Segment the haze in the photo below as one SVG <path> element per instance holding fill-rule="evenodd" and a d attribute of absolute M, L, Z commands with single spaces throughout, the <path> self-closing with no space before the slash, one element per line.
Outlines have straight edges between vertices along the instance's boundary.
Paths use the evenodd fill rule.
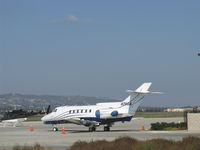
<path fill-rule="evenodd" d="M 149 96 L 144 99 L 143 105 L 148 106 L 189 106 L 199 105 L 200 98 L 199 94 L 200 90 L 200 57 L 196 56 L 200 49 L 200 1 L 132 1 L 94 1 L 90 0 L 82 1 L 48 1 L 4 0 L 0 0 L 0 94 L 7 93 L 37 94 L 64 95 L 79 95 L 105 97 L 120 99 L 124 99 L 127 95 L 124 90 L 131 89 L 135 89 L 144 82 L 153 82 L 151 90 L 164 92 L 166 94 L 160 95 Z"/>

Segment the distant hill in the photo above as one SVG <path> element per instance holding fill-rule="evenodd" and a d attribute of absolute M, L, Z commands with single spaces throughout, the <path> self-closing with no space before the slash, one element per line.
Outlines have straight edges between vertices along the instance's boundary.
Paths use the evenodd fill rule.
<path fill-rule="evenodd" d="M 98 97 L 80 96 L 79 95 L 73 96 L 62 96 L 44 95 L 37 95 L 19 94 L 15 94 L 9 93 L 11 94 L 4 94 L 0 95 L 0 109 L 38 109 L 42 110 L 41 109 L 50 105 L 53 107 L 64 105 L 92 105 L 101 102 L 109 102 L 120 101 L 118 100 L 102 97 Z"/>

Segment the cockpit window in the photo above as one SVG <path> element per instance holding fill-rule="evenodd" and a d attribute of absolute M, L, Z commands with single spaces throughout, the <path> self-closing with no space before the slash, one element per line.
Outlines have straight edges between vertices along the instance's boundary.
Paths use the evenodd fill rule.
<path fill-rule="evenodd" d="M 58 110 L 56 109 L 55 109 L 51 112 L 56 112 Z"/>

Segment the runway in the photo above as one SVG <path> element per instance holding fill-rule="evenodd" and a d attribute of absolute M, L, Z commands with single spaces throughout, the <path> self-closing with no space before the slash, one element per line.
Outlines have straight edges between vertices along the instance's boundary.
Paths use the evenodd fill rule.
<path fill-rule="evenodd" d="M 61 131 L 55 132 L 52 131 L 52 126 L 45 125 L 40 122 L 24 122 L 22 127 L 0 127 L 0 148 L 11 147 L 15 145 L 32 145 L 38 143 L 44 146 L 55 148 L 60 150 L 65 149 L 71 145 L 75 142 L 79 140 L 85 141 L 100 140 L 104 139 L 109 140 L 113 140 L 119 137 L 125 136 L 129 136 L 137 139 L 142 140 L 157 138 L 163 138 L 167 139 L 180 140 L 184 137 L 191 136 L 195 136 L 200 137 L 200 132 L 176 131 L 148 131 L 151 123 L 160 122 L 176 122 L 183 121 L 183 118 L 143 118 L 125 123 L 117 123 L 112 127 L 110 132 L 104 132 L 103 127 L 98 127 L 96 132 L 88 132 L 88 128 L 83 126 L 76 125 L 70 124 L 65 124 L 64 127 L 66 131 L 66 134 L 61 134 Z M 29 127 L 31 124 L 34 128 L 34 131 L 32 132 L 29 131 Z M 144 125 L 146 130 L 142 132 L 140 129 L 141 125 Z M 58 126 L 61 130 L 62 126 Z"/>

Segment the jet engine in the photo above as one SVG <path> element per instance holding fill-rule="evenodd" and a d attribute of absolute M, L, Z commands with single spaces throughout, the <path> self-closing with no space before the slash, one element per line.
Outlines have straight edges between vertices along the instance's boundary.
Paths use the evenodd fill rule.
<path fill-rule="evenodd" d="M 101 119 L 108 118 L 113 118 L 118 116 L 119 114 L 117 110 L 96 110 L 95 115 L 97 118 L 103 118 Z"/>

